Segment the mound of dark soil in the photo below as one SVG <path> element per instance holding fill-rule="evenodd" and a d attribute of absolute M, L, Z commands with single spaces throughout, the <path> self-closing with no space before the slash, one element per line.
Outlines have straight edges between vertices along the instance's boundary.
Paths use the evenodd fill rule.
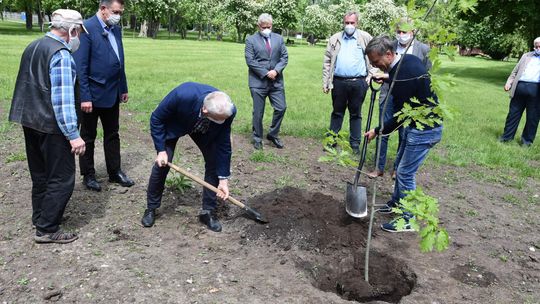
<path fill-rule="evenodd" d="M 354 219 L 346 214 L 344 204 L 326 195 L 288 187 L 252 198 L 248 203 L 270 221 L 267 225 L 253 224 L 246 228 L 247 239 L 270 241 L 287 250 L 297 248 L 301 251 L 309 251 L 312 255 L 299 255 L 297 265 L 310 274 L 313 280 L 313 285 L 322 290 L 334 292 L 346 299 L 364 302 L 378 300 L 396 303 L 404 296 L 410 294 L 416 282 L 416 276 L 405 263 L 390 256 L 372 250 L 370 257 L 370 283 L 364 282 L 364 267 L 365 245 L 368 228 L 368 218 Z"/>

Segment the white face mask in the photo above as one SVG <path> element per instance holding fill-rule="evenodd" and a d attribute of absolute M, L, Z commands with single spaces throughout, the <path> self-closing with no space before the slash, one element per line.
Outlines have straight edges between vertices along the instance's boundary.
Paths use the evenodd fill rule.
<path fill-rule="evenodd" d="M 410 41 L 412 37 L 410 33 L 405 33 L 403 34 L 396 34 L 396 38 L 400 44 L 404 45 L 410 42 Z"/>
<path fill-rule="evenodd" d="M 79 35 L 71 36 L 71 32 L 73 31 L 74 27 L 71 27 L 68 33 L 69 33 L 69 40 L 68 45 L 71 49 L 72 54 L 73 53 L 77 51 L 80 45 L 80 40 L 78 36 Z"/>
<path fill-rule="evenodd" d="M 116 25 L 120 22 L 121 16 L 118 14 L 111 14 L 108 19 L 106 23 L 110 26 Z"/>
<path fill-rule="evenodd" d="M 259 32 L 265 37 L 269 37 L 272 31 L 270 30 L 272 29 L 267 29 L 269 28 L 265 29 Z"/>
<path fill-rule="evenodd" d="M 356 29 L 356 27 L 355 26 L 351 24 L 347 24 L 344 28 L 344 30 L 346 33 L 346 34 L 350 36 L 353 35 Z"/>

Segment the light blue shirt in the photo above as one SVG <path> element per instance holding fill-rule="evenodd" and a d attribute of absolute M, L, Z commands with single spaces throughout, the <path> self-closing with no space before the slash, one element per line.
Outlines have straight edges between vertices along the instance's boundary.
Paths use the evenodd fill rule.
<path fill-rule="evenodd" d="M 107 37 L 118 59 L 120 60 L 118 47 L 115 36 L 114 35 L 111 30 L 113 26 L 109 27 L 105 24 L 103 20 L 98 16 L 97 20 L 98 19 L 100 23 L 103 28 L 105 33 L 107 33 Z"/>
<path fill-rule="evenodd" d="M 519 80 L 520 81 L 536 83 L 540 83 L 540 56 L 534 56 L 534 54 L 528 63 L 524 71 Z"/>
<path fill-rule="evenodd" d="M 351 78 L 354 77 L 366 76 L 367 74 L 365 59 L 364 55 L 364 51 L 358 44 L 356 39 L 354 35 L 349 37 L 344 33 L 341 41 L 341 45 L 340 50 L 337 56 L 334 73 L 334 76 Z"/>

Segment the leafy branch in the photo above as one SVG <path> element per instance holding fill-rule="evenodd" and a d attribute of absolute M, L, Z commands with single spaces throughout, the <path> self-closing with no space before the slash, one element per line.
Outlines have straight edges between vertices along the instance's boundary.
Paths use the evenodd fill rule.
<path fill-rule="evenodd" d="M 331 130 L 327 130 L 326 135 L 322 142 L 326 155 L 322 156 L 317 160 L 320 162 L 329 162 L 337 164 L 341 166 L 346 167 L 352 166 L 353 167 L 357 165 L 357 162 L 354 158 L 353 152 L 348 139 L 349 137 L 349 133 L 345 131 L 341 131 L 337 134 Z"/>
<path fill-rule="evenodd" d="M 420 239 L 420 248 L 422 252 L 431 252 L 434 248 L 440 252 L 448 249 L 449 243 L 449 236 L 445 228 L 439 225 L 439 205 L 438 200 L 426 194 L 418 187 L 416 190 L 406 191 L 407 196 L 401 199 L 398 208 L 393 208 L 393 211 L 398 214 L 404 215 L 404 213 L 408 213 L 414 217 L 409 219 L 409 223 L 414 230 L 419 232 Z M 405 218 L 401 217 L 396 221 L 396 226 L 398 230 L 403 230 L 406 223 Z"/>

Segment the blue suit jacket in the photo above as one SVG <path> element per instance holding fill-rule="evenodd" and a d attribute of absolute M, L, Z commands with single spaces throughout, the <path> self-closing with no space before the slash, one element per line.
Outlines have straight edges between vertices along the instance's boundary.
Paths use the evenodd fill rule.
<path fill-rule="evenodd" d="M 165 141 L 178 138 L 191 133 L 200 115 L 204 99 L 209 93 L 219 91 L 215 88 L 208 85 L 192 82 L 186 82 L 173 89 L 161 102 L 151 115 L 150 122 L 151 133 L 154 143 L 155 148 L 157 152 L 165 151 Z M 205 142 L 216 145 L 215 153 L 217 176 L 230 176 L 230 163 L 232 152 L 230 139 L 231 129 L 231 125 L 236 113 L 236 107 L 232 115 L 222 124 L 211 122 L 207 133 L 200 135 L 205 137 Z"/>
<path fill-rule="evenodd" d="M 124 64 L 124 55 L 120 27 L 114 26 L 109 34 L 104 30 L 96 15 L 84 21 L 84 25 L 88 31 L 88 34 L 82 33 L 80 36 L 81 43 L 80 47 L 73 55 L 76 63 L 80 86 L 81 101 L 92 101 L 94 107 L 109 108 L 115 105 L 119 100 L 120 94 L 128 93 Z M 120 60 L 119 60 L 112 47 L 107 36 L 112 34 L 115 38 L 118 46 Z"/>

